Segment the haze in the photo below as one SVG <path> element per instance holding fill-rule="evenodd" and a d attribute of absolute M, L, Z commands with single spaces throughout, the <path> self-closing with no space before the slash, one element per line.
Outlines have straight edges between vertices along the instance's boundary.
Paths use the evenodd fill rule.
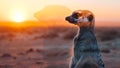
<path fill-rule="evenodd" d="M 40 10 L 46 6 L 51 5 L 57 4 L 55 5 L 61 5 L 67 7 L 72 10 L 82 9 L 86 9 L 91 10 L 95 14 L 97 21 L 120 21 L 119 19 L 120 17 L 120 7 L 118 6 L 120 6 L 119 2 L 120 4 L 120 0 L 68 0 L 70 1 L 64 0 L 58 0 L 60 1 L 56 0 L 0 0 L 0 20 L 7 21 L 11 21 L 9 17 L 10 17 L 9 14 L 10 16 L 10 11 L 16 9 L 16 10 L 19 9 L 25 12 L 26 14 L 26 20 L 35 20 L 34 13 Z"/>

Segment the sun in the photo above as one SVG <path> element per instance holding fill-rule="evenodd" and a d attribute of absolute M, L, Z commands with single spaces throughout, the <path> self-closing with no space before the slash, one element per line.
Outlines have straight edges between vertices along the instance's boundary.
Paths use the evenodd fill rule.
<path fill-rule="evenodd" d="M 21 10 L 14 10 L 12 11 L 10 17 L 11 15 L 11 20 L 17 23 L 19 23 L 25 21 L 25 12 Z"/>

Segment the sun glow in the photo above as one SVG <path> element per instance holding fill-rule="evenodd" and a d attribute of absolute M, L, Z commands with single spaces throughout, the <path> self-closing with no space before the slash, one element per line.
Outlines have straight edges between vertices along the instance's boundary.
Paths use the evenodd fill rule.
<path fill-rule="evenodd" d="M 25 21 L 26 16 L 25 18 L 25 12 L 21 10 L 14 10 L 13 12 L 12 10 L 10 17 L 11 15 L 10 19 L 11 17 L 11 20 L 17 23 L 19 23 Z"/>

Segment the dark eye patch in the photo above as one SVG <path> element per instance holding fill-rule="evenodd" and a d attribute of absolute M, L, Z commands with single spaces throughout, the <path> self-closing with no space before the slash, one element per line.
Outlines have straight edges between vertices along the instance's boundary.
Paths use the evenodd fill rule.
<path fill-rule="evenodd" d="M 78 13 L 74 13 L 73 12 L 72 17 L 78 19 Z"/>
<path fill-rule="evenodd" d="M 89 21 L 92 21 L 93 19 L 93 15 L 90 15 L 87 17 Z"/>

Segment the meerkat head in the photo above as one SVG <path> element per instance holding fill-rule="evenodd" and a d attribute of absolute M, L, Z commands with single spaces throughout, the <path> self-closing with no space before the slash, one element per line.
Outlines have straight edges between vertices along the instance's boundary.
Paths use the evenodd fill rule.
<path fill-rule="evenodd" d="M 81 27 L 87 27 L 94 26 L 94 19 L 95 21 L 93 13 L 87 10 L 79 10 L 75 11 L 72 13 L 73 14 L 67 17 L 66 18 L 67 21 L 73 24 L 77 25 Z"/>

